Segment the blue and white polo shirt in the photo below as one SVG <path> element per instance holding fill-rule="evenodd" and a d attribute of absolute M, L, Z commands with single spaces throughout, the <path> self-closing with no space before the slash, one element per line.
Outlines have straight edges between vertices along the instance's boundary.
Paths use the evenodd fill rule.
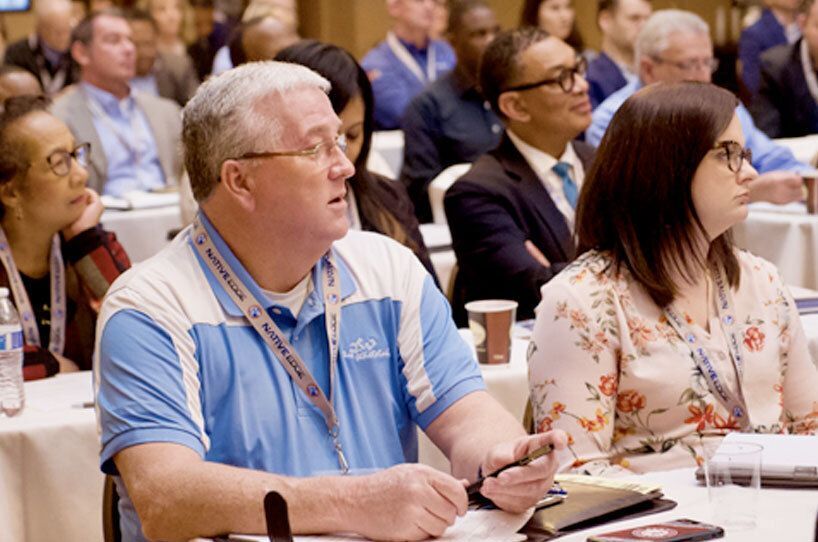
<path fill-rule="evenodd" d="M 338 472 L 337 458 L 322 415 L 303 394 L 191 246 L 190 227 L 164 250 L 121 276 L 108 291 L 99 317 L 95 366 L 95 386 L 102 445 L 101 464 L 103 472 L 117 474 L 112 458 L 126 447 L 149 442 L 169 442 L 184 445 L 198 452 L 205 460 L 296 476 Z M 352 231 L 332 246 L 340 273 L 342 296 L 340 348 L 333 400 L 340 422 L 340 438 L 351 469 L 376 469 L 417 460 L 416 424 L 425 429 L 441 412 L 468 393 L 485 388 L 477 364 L 451 321 L 449 305 L 412 252 L 391 239 L 377 234 Z M 271 305 L 265 307 L 329 397 L 329 366 L 320 263 L 312 270 L 314 287 L 296 318 L 287 308 Z M 226 261 L 258 300 L 267 299 L 209 222 L 202 215 L 202 221 Z M 122 534 L 141 540 L 137 517 L 124 494 Z"/>

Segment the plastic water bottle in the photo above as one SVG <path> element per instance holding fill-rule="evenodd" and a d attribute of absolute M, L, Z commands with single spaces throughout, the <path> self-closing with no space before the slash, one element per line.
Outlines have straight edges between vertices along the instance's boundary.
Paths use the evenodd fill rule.
<path fill-rule="evenodd" d="M 6 416 L 14 416 L 19 414 L 23 411 L 24 403 L 23 364 L 23 336 L 19 316 L 9 296 L 8 288 L 0 287 L 0 409 Z"/>

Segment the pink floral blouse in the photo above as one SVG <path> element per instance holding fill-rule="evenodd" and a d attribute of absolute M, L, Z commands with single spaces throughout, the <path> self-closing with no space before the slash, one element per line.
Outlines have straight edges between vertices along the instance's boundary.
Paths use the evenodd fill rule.
<path fill-rule="evenodd" d="M 614 274 L 609 254 L 592 251 L 585 254 L 544 286 L 528 355 L 530 394 L 537 430 L 564 429 L 569 435 L 569 448 L 575 459 L 569 469 L 599 475 L 624 470 L 642 472 L 692 466 L 701 462 L 701 439 L 716 438 L 740 426 L 710 391 L 687 346 L 668 323 L 662 311 L 625 268 Z M 744 251 L 738 253 L 741 275 L 739 290 L 733 292 L 734 311 L 745 362 L 742 385 L 753 431 L 769 433 L 814 433 L 818 430 L 818 369 L 809 356 L 806 339 L 794 302 L 773 265 Z M 717 314 L 710 321 L 710 334 L 684 314 L 692 331 L 708 346 L 720 376 L 734 389 L 738 379 Z"/>

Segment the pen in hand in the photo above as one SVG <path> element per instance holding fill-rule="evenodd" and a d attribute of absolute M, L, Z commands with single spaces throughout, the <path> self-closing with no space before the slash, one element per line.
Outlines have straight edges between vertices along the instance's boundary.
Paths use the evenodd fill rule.
<path fill-rule="evenodd" d="M 485 502 L 487 500 L 479 493 L 486 478 L 495 477 L 504 471 L 514 467 L 524 466 L 545 455 L 554 450 L 553 445 L 549 443 L 531 452 L 525 456 L 496 470 L 485 476 L 479 478 L 466 489 L 469 500 L 469 504 L 477 504 Z"/>

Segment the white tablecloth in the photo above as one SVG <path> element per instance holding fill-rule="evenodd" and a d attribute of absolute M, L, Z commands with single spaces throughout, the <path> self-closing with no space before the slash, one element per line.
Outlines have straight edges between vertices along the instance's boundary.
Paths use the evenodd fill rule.
<path fill-rule="evenodd" d="M 818 215 L 808 215 L 804 204 L 798 203 L 780 206 L 766 203 L 750 204 L 750 211 L 747 220 L 733 227 L 734 238 L 738 246 L 768 260 L 779 268 L 785 283 L 812 289 L 818 290 Z"/>
<path fill-rule="evenodd" d="M 124 247 L 132 262 L 142 261 L 152 256 L 164 247 L 168 242 L 167 236 L 169 232 L 182 226 L 181 212 L 178 205 L 122 211 L 116 210 L 107 210 L 102 214 L 101 222 L 104 228 L 115 233 L 119 242 Z"/>
<path fill-rule="evenodd" d="M 82 405 L 93 397 L 90 372 L 59 375 L 48 379 L 26 383 L 26 408 L 20 416 L 13 418 L 0 417 L 0 540 L 19 542 L 96 542 L 102 540 L 102 497 L 104 477 L 98 467 L 99 448 L 94 411 Z"/>
<path fill-rule="evenodd" d="M 818 489 L 773 489 L 763 488 L 759 494 L 757 526 L 751 531 L 727 532 L 723 540 L 747 542 L 809 542 L 813 540 L 818 509 Z M 662 486 L 665 496 L 677 502 L 679 506 L 668 511 L 624 521 L 607 524 L 603 526 L 585 530 L 559 539 L 560 542 L 585 542 L 588 536 L 626 528 L 682 518 L 687 518 L 709 523 L 713 521 L 707 495 L 707 488 L 697 485 L 693 469 L 681 469 L 670 471 L 652 473 L 632 478 L 636 481 L 657 483 Z"/>

